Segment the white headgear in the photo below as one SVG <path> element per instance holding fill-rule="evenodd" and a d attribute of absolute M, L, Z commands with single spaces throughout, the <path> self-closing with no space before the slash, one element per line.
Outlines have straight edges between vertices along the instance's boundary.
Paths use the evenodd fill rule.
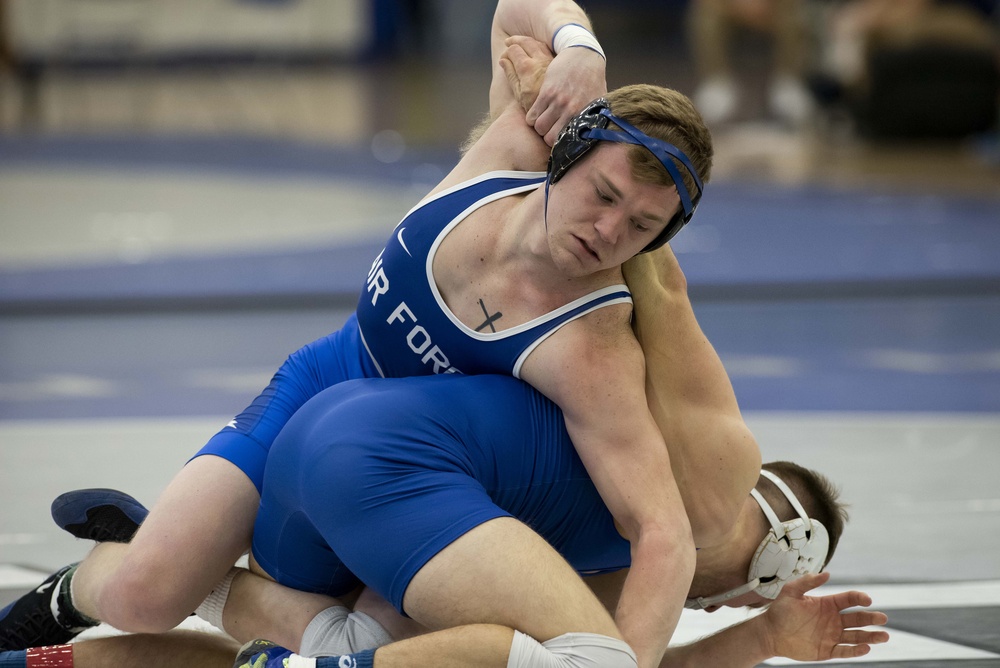
<path fill-rule="evenodd" d="M 755 488 L 750 493 L 760 506 L 772 528 L 756 550 L 751 561 L 746 584 L 718 595 L 687 600 L 685 607 L 689 609 L 702 609 L 720 604 L 753 591 L 768 599 L 775 599 L 788 581 L 807 574 L 819 572 L 825 563 L 829 548 L 829 536 L 825 527 L 817 520 L 809 518 L 803 507 L 791 490 L 779 477 L 767 470 L 762 470 L 761 475 L 771 480 L 785 496 L 800 517 L 782 523 L 772 508 Z"/>

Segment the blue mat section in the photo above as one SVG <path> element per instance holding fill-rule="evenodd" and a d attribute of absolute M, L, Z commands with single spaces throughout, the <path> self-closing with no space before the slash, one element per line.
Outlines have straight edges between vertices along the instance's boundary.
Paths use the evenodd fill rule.
<path fill-rule="evenodd" d="M 420 148 L 396 162 L 386 163 L 376 160 L 368 146 L 334 146 L 320 143 L 256 137 L 200 137 L 165 135 L 151 136 L 112 135 L 108 136 L 38 136 L 0 135 L 0 168 L 59 166 L 86 168 L 92 166 L 114 169 L 170 170 L 225 172 L 240 175 L 345 177 L 390 183 L 411 183 L 413 178 L 413 170 L 424 163 L 451 164 L 457 159 L 457 151 Z"/>
<path fill-rule="evenodd" d="M 355 301 L 373 260 L 381 248 L 381 244 L 360 242 L 326 249 L 250 255 L 168 259 L 133 265 L 105 265 L 38 270 L 0 271 L 0 311 L 46 308 L 87 308 L 96 306 L 153 307 L 159 304 L 190 304 L 228 302 L 234 305 L 291 300 L 325 299 L 340 302 L 346 300 Z"/>
<path fill-rule="evenodd" d="M 755 286 L 794 283 L 963 282 L 995 282 L 1000 275 L 1000 196 L 994 197 L 937 196 L 812 187 L 791 189 L 724 183 L 711 185 L 692 225 L 678 236 L 674 246 L 692 283 Z"/>
<path fill-rule="evenodd" d="M 673 243 L 688 276 L 698 318 L 726 365 L 743 408 L 750 410 L 815 410 L 1000 412 L 1000 197 L 945 196 L 816 187 L 789 188 L 713 182 L 694 221 Z M 217 366 L 239 376 L 241 366 L 256 365 L 278 350 L 283 355 L 335 328 L 351 309 L 384 239 L 371 239 L 342 246 L 239 256 L 181 257 L 134 265 L 108 265 L 0 272 L 0 313 L 11 315 L 0 360 L 0 376 L 27 389 L 12 400 L 0 400 L 0 418 L 60 416 L 222 414 L 239 410 L 250 398 L 200 384 L 200 369 Z M 95 151 L 92 140 L 24 149 L 13 157 L 0 153 L 0 168 L 35 163 L 85 166 L 91 160 L 106 168 L 144 165 L 152 174 L 177 168 L 352 178 L 369 167 L 368 182 L 400 183 L 428 156 L 413 156 L 411 165 L 368 165 L 363 154 L 324 147 L 298 151 L 264 142 L 191 144 L 182 152 L 175 142 L 107 142 Z M 73 394 L 75 378 L 98 378 L 116 390 L 86 398 Z M 122 311 L 114 318 L 87 315 L 94 308 Z M 63 350 L 66 332 L 73 332 L 73 348 Z M 176 306 L 178 311 L 158 317 L 157 310 Z M 275 369 L 280 356 L 262 366 Z"/>
<path fill-rule="evenodd" d="M 743 410 L 979 412 L 1000 413 L 1000 295 L 988 296 L 791 300 L 694 303 L 699 323 L 723 360 Z"/>
<path fill-rule="evenodd" d="M 745 301 L 695 303 L 696 316 L 726 366 L 742 409 L 752 411 L 814 411 L 1000 413 L 1000 297 Z M 307 342 L 338 328 L 352 308 L 209 310 L 171 313 L 74 314 L 10 317 L 0 323 L 0 386 L 0 420 L 136 416 L 233 415 L 249 403 L 287 355 Z"/>
<path fill-rule="evenodd" d="M 680 233 L 673 243 L 696 296 L 716 298 L 861 295 L 866 294 L 921 294 L 1000 291 L 1000 198 L 940 197 L 864 193 L 815 188 L 762 190 L 738 184 L 715 184 L 691 225 Z M 384 239 L 372 239 L 347 246 L 251 255 L 165 259 L 134 265 L 124 264 L 0 272 L 0 309 L 67 303 L 133 301 L 332 297 L 355 297 Z"/>
<path fill-rule="evenodd" d="M 871 292 L 1000 291 L 1000 188 L 994 197 L 951 196 L 820 187 L 790 188 L 721 182 L 710 184 L 695 220 L 673 242 L 694 292 L 712 296 L 808 296 Z M 283 297 L 356 294 L 384 239 L 373 239 L 344 248 L 313 248 L 239 257 L 175 258 L 134 265 L 111 265 L 0 272 L 0 306 L 82 301 Z M 255 138 L 115 137 L 0 138 L 0 168 L 52 165 L 146 170 L 151 175 L 181 169 L 279 177 L 311 176 L 397 185 L 413 183 L 415 170 L 430 163 L 446 170 L 456 159 L 451 151 L 414 150 L 398 163 L 386 164 L 375 161 L 367 147 L 344 147 Z"/>

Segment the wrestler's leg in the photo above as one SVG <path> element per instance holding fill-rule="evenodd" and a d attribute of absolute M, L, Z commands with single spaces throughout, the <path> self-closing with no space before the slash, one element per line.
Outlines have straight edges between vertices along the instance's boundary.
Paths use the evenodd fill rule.
<path fill-rule="evenodd" d="M 192 631 L 174 631 L 164 634 L 142 634 L 118 636 L 81 641 L 73 645 L 73 668 L 106 668 L 110 666 L 117 668 L 176 668 L 180 666 L 203 668 L 232 668 L 233 659 L 239 647 L 238 643 L 221 635 Z"/>
<path fill-rule="evenodd" d="M 611 616 L 568 563 L 536 533 L 516 519 L 500 517 L 480 525 L 460 537 L 437 554 L 412 578 L 403 599 L 404 610 L 413 619 L 430 628 L 438 629 L 476 623 L 496 624 L 516 628 L 540 641 L 544 641 L 568 632 L 586 632 L 621 637 Z"/>
<path fill-rule="evenodd" d="M 228 461 L 212 455 L 196 457 L 184 467 L 168 486 L 130 544 L 105 543 L 98 545 L 82 563 L 72 579 L 73 606 L 87 616 L 104 621 L 124 631 L 141 632 L 161 632 L 174 628 L 200 604 L 249 546 L 259 500 L 255 486 L 240 469 Z"/>
<path fill-rule="evenodd" d="M 83 640 L 76 643 L 0 652 L 0 665 L 12 668 L 23 668 L 27 666 L 44 666 L 63 668 L 174 668 L 181 666 L 196 668 L 231 668 L 235 656 L 239 648 L 236 642 L 222 635 L 183 630 L 160 634 L 146 634 L 124 635 Z"/>
<path fill-rule="evenodd" d="M 611 615 L 566 561 L 538 535 L 514 518 L 502 517 L 478 525 L 437 553 L 411 580 L 403 598 L 404 610 L 412 619 L 438 631 L 383 646 L 376 651 L 373 664 L 378 668 L 457 668 L 471 665 L 501 668 L 508 668 L 512 647 L 520 647 L 514 629 L 531 637 L 534 651 L 546 656 L 550 650 L 534 642 L 559 641 L 566 634 L 591 634 L 554 651 L 591 659 L 587 665 L 636 665 L 623 642 L 610 649 L 600 644 L 622 641 Z M 560 665 L 556 657 L 544 656 L 549 662 L 536 665 Z M 329 665 L 321 659 L 316 666 Z M 597 639 L 596 649 L 589 641 Z M 335 658 L 331 665 L 341 665 Z"/>
<path fill-rule="evenodd" d="M 375 664 L 378 668 L 430 667 L 437 668 L 466 668 L 473 665 L 482 668 L 508 668 L 508 659 L 515 631 L 505 626 L 478 624 L 465 626 L 419 636 L 379 648 L 376 653 Z"/>
<path fill-rule="evenodd" d="M 339 599 L 323 595 L 296 590 L 277 583 L 256 566 L 251 556 L 251 571 L 241 571 L 233 580 L 223 614 L 224 631 L 243 644 L 255 638 L 264 637 L 285 647 L 297 651 L 306 628 L 319 613 L 331 607 L 350 606 L 357 596 L 352 596 Z"/>
<path fill-rule="evenodd" d="M 360 594 L 353 608 L 356 612 L 364 613 L 372 618 L 396 641 L 403 640 L 428 633 L 428 629 L 411 618 L 402 616 L 387 600 L 366 586 Z"/>

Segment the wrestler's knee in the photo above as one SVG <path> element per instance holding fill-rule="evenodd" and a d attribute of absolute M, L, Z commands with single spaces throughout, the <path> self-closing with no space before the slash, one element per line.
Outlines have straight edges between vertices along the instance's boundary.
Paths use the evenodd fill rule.
<path fill-rule="evenodd" d="M 303 635 L 299 654 L 306 656 L 324 656 L 349 654 L 364 650 L 377 648 L 392 642 L 392 638 L 386 629 L 373 618 L 362 612 L 351 612 L 347 607 L 335 606 L 322 611 L 310 622 Z"/>
<path fill-rule="evenodd" d="M 635 653 L 624 641 L 607 636 L 589 633 L 568 633 L 542 643 L 522 633 L 515 631 L 508 663 L 511 668 L 636 668 L 638 664 Z"/>
<path fill-rule="evenodd" d="M 152 565 L 140 564 L 133 566 L 127 563 L 120 567 L 114 577 L 109 580 L 99 594 L 98 604 L 103 621 L 125 632 L 161 633 L 176 627 L 192 612 L 198 601 L 191 602 L 191 597 L 177 581 L 162 570 Z"/>

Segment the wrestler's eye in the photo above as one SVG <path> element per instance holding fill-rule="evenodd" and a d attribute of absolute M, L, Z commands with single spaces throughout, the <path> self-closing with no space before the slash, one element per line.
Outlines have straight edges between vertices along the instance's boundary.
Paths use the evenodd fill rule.
<path fill-rule="evenodd" d="M 603 202 L 608 203 L 613 202 L 613 198 L 605 193 L 598 187 L 595 191 L 597 198 Z"/>
<path fill-rule="evenodd" d="M 649 230 L 649 227 L 642 223 L 636 220 L 633 220 L 633 225 L 636 230 L 640 232 L 645 232 Z"/>

